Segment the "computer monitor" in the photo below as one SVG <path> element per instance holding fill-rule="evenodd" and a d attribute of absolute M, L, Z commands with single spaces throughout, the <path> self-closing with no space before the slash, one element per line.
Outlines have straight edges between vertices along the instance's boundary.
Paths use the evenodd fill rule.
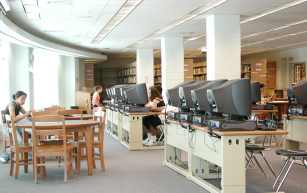
<path fill-rule="evenodd" d="M 179 87 L 179 95 L 181 104 L 180 105 L 182 110 L 186 110 L 188 111 L 192 108 L 194 107 L 193 104 L 191 93 L 191 90 L 193 90 L 203 86 L 207 84 L 210 81 L 203 80 L 199 80 L 201 81 L 197 81 L 191 84 L 186 85 L 182 86 Z"/>
<path fill-rule="evenodd" d="M 134 86 L 136 84 L 128 84 L 120 88 L 120 94 L 121 102 L 124 103 L 128 103 L 127 98 L 127 96 L 125 92 L 130 88 Z"/>
<path fill-rule="evenodd" d="M 251 84 L 251 100 L 252 104 L 256 104 L 257 102 L 261 101 L 261 89 L 263 86 L 264 85 L 259 82 L 254 82 L 252 83 Z"/>
<path fill-rule="evenodd" d="M 236 80 L 231 80 L 217 87 L 210 89 L 207 90 L 207 94 L 209 103 L 215 109 L 214 111 L 218 113 L 224 113 L 224 114 L 240 116 L 245 117 L 249 116 L 251 112 L 251 87 L 250 80 L 248 79 L 234 79 Z"/>
<path fill-rule="evenodd" d="M 197 81 L 193 80 L 191 81 L 186 81 L 172 88 L 167 90 L 166 94 L 167 100 L 168 105 L 176 107 L 180 107 L 180 102 L 179 91 L 179 87 L 184 86 L 190 84 L 192 84 Z"/>
<path fill-rule="evenodd" d="M 294 85 L 292 89 L 293 89 L 293 93 L 295 97 L 296 101 L 298 105 L 306 106 L 307 104 L 307 80 L 303 81 L 298 82 L 296 85 Z"/>
<path fill-rule="evenodd" d="M 194 106 L 197 111 L 204 112 L 211 112 L 207 97 L 207 89 L 210 89 L 219 86 L 223 84 L 228 80 L 224 79 L 221 79 L 219 80 L 214 80 L 209 82 L 205 85 L 201 87 L 191 91 L 191 95 Z"/>
<path fill-rule="evenodd" d="M 127 85 L 123 84 L 119 84 L 121 85 L 116 85 L 112 87 L 112 91 L 113 97 L 116 101 L 120 101 L 121 99 L 121 88 Z"/>
<path fill-rule="evenodd" d="M 124 94 L 127 99 L 128 104 L 139 106 L 144 106 L 148 101 L 148 97 L 146 85 L 147 84 L 143 83 L 141 84 L 137 84 L 133 85 L 127 89 L 128 90 L 124 91 Z"/>

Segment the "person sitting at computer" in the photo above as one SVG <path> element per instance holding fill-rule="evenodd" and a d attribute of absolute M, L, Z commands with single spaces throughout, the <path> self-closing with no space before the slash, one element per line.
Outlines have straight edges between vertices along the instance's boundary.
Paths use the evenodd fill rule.
<path fill-rule="evenodd" d="M 158 126 L 162 124 L 162 123 L 158 115 L 150 115 L 152 116 L 147 116 L 143 118 L 143 124 L 145 129 L 143 139 L 145 139 L 144 141 L 144 145 L 152 145 L 156 144 L 157 140 L 161 139 L 162 133 Z M 157 88 L 155 87 L 150 87 L 149 92 L 150 97 L 148 102 L 145 106 L 150 108 L 151 111 L 155 111 L 160 112 L 163 110 L 165 105 L 162 98 L 161 94 Z"/>
<path fill-rule="evenodd" d="M 25 92 L 21 91 L 17 91 L 16 94 L 13 95 L 13 101 L 9 103 L 4 111 L 5 115 L 9 115 L 11 119 L 12 118 L 15 118 L 13 119 L 17 122 L 23 119 L 30 117 L 31 113 L 30 111 L 26 111 L 23 107 L 23 106 L 25 103 L 27 96 L 27 95 Z M 21 129 L 17 129 L 17 141 L 20 142 L 22 141 L 22 131 Z"/>

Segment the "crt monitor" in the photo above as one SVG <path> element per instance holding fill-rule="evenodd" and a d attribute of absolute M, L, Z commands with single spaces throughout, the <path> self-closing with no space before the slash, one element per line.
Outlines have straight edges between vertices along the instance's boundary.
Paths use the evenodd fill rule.
<path fill-rule="evenodd" d="M 306 106 L 307 104 L 307 80 L 303 81 L 298 82 L 296 85 L 294 85 L 292 89 L 293 89 L 293 93 L 295 97 L 296 101 L 298 105 Z"/>
<path fill-rule="evenodd" d="M 263 86 L 264 85 L 259 82 L 254 82 L 252 83 L 251 84 L 251 100 L 252 104 L 256 104 L 257 102 L 261 101 L 261 89 Z"/>
<path fill-rule="evenodd" d="M 172 88 L 167 90 L 166 95 L 168 103 L 168 105 L 176 107 L 180 107 L 180 102 L 179 91 L 179 87 L 184 86 L 190 84 L 192 84 L 197 81 L 192 80 L 194 81 L 186 81 Z"/>
<path fill-rule="evenodd" d="M 136 84 L 128 84 L 120 88 L 120 96 L 121 100 L 123 103 L 127 103 L 128 102 L 127 99 L 126 91 L 130 88 L 134 86 Z"/>
<path fill-rule="evenodd" d="M 210 89 L 207 90 L 208 100 L 210 105 L 215 108 L 214 112 L 245 117 L 250 115 L 251 111 L 251 94 L 250 89 L 251 85 L 249 79 L 234 79 L 236 80 L 231 80 L 217 87 Z"/>
<path fill-rule="evenodd" d="M 224 79 L 219 79 L 221 80 L 216 80 L 209 82 L 205 85 L 191 91 L 191 95 L 194 106 L 195 107 L 197 111 L 206 112 L 210 112 L 209 104 L 207 98 L 207 89 L 210 89 L 219 86 L 223 84 L 228 80 Z"/>
<path fill-rule="evenodd" d="M 121 100 L 121 90 L 120 89 L 126 85 L 120 84 L 122 85 L 116 85 L 112 87 L 113 91 L 113 98 L 118 101 Z"/>
<path fill-rule="evenodd" d="M 130 87 L 125 92 L 125 94 L 127 98 L 127 102 L 132 105 L 143 106 L 148 102 L 148 97 L 146 85 L 147 84 L 143 83 L 141 84 L 136 84 Z"/>
<path fill-rule="evenodd" d="M 210 81 L 203 80 L 199 80 L 201 81 L 197 81 L 191 84 L 186 85 L 182 86 L 179 87 L 179 95 L 181 103 L 181 107 L 182 109 L 191 110 L 189 109 L 193 108 L 193 103 L 191 95 L 191 90 L 196 89 L 207 84 Z"/>

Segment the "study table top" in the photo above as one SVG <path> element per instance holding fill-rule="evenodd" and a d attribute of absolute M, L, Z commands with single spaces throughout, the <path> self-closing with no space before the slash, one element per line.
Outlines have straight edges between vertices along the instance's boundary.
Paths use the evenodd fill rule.
<path fill-rule="evenodd" d="M 88 127 L 98 125 L 101 123 L 99 121 L 91 120 L 66 120 L 65 123 L 65 127 L 67 128 L 71 128 Z M 62 122 L 37 122 L 36 127 L 41 127 L 39 128 L 47 127 L 45 128 L 56 127 L 61 127 Z M 24 119 L 17 122 L 16 125 L 17 128 L 32 128 L 32 121 L 28 119 Z"/>
<path fill-rule="evenodd" d="M 280 101 L 277 100 L 268 102 L 270 104 L 288 104 L 289 102 L 288 101 L 278 100 Z"/>
<path fill-rule="evenodd" d="M 262 113 L 260 114 L 265 113 L 278 113 L 278 110 L 276 109 L 266 110 L 268 109 L 254 109 L 253 108 L 252 113 L 257 114 Z"/>
<path fill-rule="evenodd" d="M 263 130 L 245 131 L 219 131 L 218 129 L 214 129 L 216 130 L 213 130 L 214 134 L 215 134 L 219 136 L 261 136 L 278 135 L 287 135 L 288 133 L 287 131 L 280 129 L 279 129 L 272 131 L 266 130 L 268 131 Z M 209 132 L 209 128 L 204 126 L 192 125 L 190 126 L 194 129 L 203 131 L 208 133 Z M 178 124 L 179 122 L 172 120 L 167 120 L 172 123 Z"/>
<path fill-rule="evenodd" d="M 307 120 L 307 116 L 289 116 L 290 121 L 291 120 L 298 119 L 303 120 Z"/>

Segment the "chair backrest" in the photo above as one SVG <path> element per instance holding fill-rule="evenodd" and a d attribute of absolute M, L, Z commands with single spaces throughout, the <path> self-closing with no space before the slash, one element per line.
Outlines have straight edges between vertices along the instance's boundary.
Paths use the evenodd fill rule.
<path fill-rule="evenodd" d="M 37 146 L 41 145 L 40 140 L 40 139 L 44 139 L 48 136 L 52 135 L 54 136 L 58 136 L 64 141 L 63 143 L 65 151 L 66 149 L 67 140 L 65 122 L 64 116 L 52 114 L 39 115 L 34 112 L 33 114 L 32 112 L 32 140 L 34 151 Z M 45 127 L 41 127 L 39 126 L 43 124 L 46 125 L 50 125 L 50 127 L 44 126 Z"/>
<path fill-rule="evenodd" d="M 56 112 L 60 110 L 64 110 L 66 108 L 59 106 L 50 106 L 52 107 L 48 107 L 44 109 L 44 111 L 49 112 Z"/>
<path fill-rule="evenodd" d="M 62 110 L 59 110 L 57 113 L 60 115 L 82 115 L 83 113 L 83 111 L 79 109 L 66 109 Z"/>

